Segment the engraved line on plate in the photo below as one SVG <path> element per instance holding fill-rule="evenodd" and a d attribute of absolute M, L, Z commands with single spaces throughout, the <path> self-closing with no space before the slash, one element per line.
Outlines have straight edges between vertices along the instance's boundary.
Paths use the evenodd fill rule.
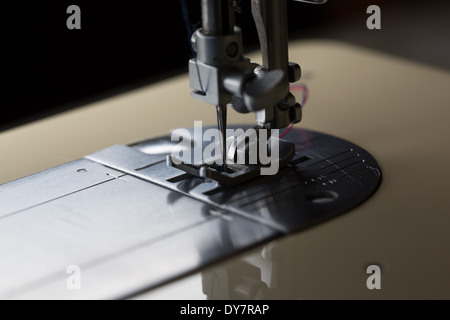
<path fill-rule="evenodd" d="M 309 167 L 315 165 L 324 161 L 329 161 L 329 160 L 341 155 L 349 152 L 353 152 L 353 150 L 352 148 L 345 151 L 338 153 L 327 158 L 325 158 L 314 152 L 314 154 L 315 154 L 321 158 L 323 159 L 309 165 L 306 167 Z"/>
<path fill-rule="evenodd" d="M 162 163 L 166 161 L 166 159 L 164 159 L 159 161 L 143 166 L 135 169 L 133 170 L 138 171 L 146 169 L 156 165 Z"/>
<path fill-rule="evenodd" d="M 71 192 L 51 199 L 42 202 L 22 209 L 16 211 L 11 213 L 9 213 L 0 217 L 0 220 L 14 215 L 22 212 L 39 206 L 50 202 L 59 199 L 76 193 L 102 184 L 108 182 L 116 180 L 116 178 L 112 178 L 100 182 Z M 118 177 L 122 177 L 126 175 L 125 173 L 124 175 Z"/>
<path fill-rule="evenodd" d="M 360 186 L 365 187 L 362 183 L 357 180 L 354 179 L 351 175 L 346 172 L 341 168 L 337 165 L 333 165 L 338 169 L 333 172 L 341 171 L 348 177 L 353 181 L 359 184 Z M 330 158 L 324 159 L 324 161 L 328 161 L 329 163 L 333 164 L 329 159 L 332 158 L 331 156 Z M 315 152 L 312 152 L 319 157 L 323 158 L 324 157 Z M 353 148 L 352 148 L 347 151 L 353 152 Z M 336 155 L 342 154 L 346 153 L 344 152 L 342 152 Z M 346 167 L 344 167 L 344 169 L 348 167 L 350 167 L 348 166 Z M 365 160 L 361 161 L 362 162 Z M 329 172 L 328 174 L 330 174 Z"/>
<path fill-rule="evenodd" d="M 297 183 L 297 184 L 281 189 L 279 189 L 269 194 L 265 194 L 265 195 L 256 199 L 254 199 L 248 202 L 243 203 L 245 204 L 240 204 L 241 207 L 244 207 L 258 202 L 264 199 L 269 197 L 273 197 L 275 195 L 283 192 L 287 190 L 291 190 L 296 187 L 300 186 L 302 184 Z M 273 202 L 273 199 L 272 200 Z"/>
<path fill-rule="evenodd" d="M 361 161 L 354 162 L 344 167 L 340 168 L 337 169 L 327 173 L 329 175 L 339 171 L 343 171 L 343 170 L 359 164 L 361 164 L 364 162 L 360 160 Z"/>
<path fill-rule="evenodd" d="M 206 217 L 202 220 L 190 225 L 186 226 L 180 228 L 161 235 L 155 238 L 145 240 L 131 245 L 127 247 L 87 261 L 82 263 L 83 267 L 83 270 L 87 270 L 97 265 L 102 264 L 129 253 L 154 244 L 155 243 L 181 233 L 188 230 L 202 225 L 208 222 L 212 219 L 221 219 L 212 215 Z M 47 282 L 53 282 L 61 279 L 61 272 L 49 274 L 37 280 L 31 281 L 17 288 L 12 289 L 5 293 L 9 296 L 19 295 L 24 292 L 35 289 L 47 284 Z"/>

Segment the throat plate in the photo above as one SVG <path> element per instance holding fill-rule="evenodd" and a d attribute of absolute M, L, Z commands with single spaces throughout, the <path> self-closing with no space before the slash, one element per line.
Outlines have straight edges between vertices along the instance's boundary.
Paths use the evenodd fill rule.
<path fill-rule="evenodd" d="M 307 130 L 293 129 L 283 138 L 295 144 L 295 154 L 291 161 L 275 175 L 260 176 L 236 186 L 226 186 L 194 176 L 167 165 L 166 160 L 174 146 L 169 137 L 148 140 L 128 146 L 118 145 L 96 152 L 78 160 L 0 186 L 0 253 L 2 260 L 0 267 L 0 297 L 9 299 L 20 298 L 95 299 L 124 298 L 158 286 L 249 248 L 306 228 L 348 211 L 365 201 L 375 192 L 381 181 L 381 171 L 375 159 L 366 151 L 353 143 L 328 135 Z M 68 268 L 75 266 L 80 270 L 82 290 L 68 290 Z"/>

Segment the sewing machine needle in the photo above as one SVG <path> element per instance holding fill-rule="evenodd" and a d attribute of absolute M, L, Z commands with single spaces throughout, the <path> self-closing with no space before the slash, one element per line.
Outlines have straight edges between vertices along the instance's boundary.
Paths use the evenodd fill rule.
<path fill-rule="evenodd" d="M 222 165 L 223 172 L 226 172 L 226 137 L 227 115 L 227 106 L 222 106 L 218 105 L 220 106 L 216 106 L 217 118 L 218 128 L 221 133 L 222 138 L 221 142 L 222 148 L 222 155 L 223 167 Z"/>

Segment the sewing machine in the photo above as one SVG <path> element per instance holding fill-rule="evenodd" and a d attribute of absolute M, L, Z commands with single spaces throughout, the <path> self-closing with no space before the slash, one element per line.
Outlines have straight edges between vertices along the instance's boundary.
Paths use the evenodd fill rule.
<path fill-rule="evenodd" d="M 193 97 L 202 101 L 189 111 L 196 120 L 209 119 L 207 102 L 216 108 L 219 138 L 214 140 L 212 158 L 198 161 L 182 161 L 182 151 L 199 149 L 204 155 L 204 132 L 216 126 L 205 127 L 196 133 L 195 128 L 187 128 L 176 139 L 166 134 L 155 138 L 130 141 L 105 148 L 89 145 L 93 150 L 83 157 L 0 186 L 1 252 L 6 259 L 2 265 L 1 297 L 8 298 L 95 298 L 158 297 L 158 292 L 174 285 L 168 283 L 197 271 L 203 271 L 201 292 L 211 298 L 292 298 L 299 294 L 289 288 L 289 280 L 301 264 L 291 249 L 298 245 L 292 236 L 313 226 L 343 224 L 342 220 L 332 218 L 352 210 L 352 219 L 376 219 L 376 212 L 365 216 L 361 206 L 378 189 L 381 179 L 381 169 L 374 157 L 359 145 L 337 136 L 290 126 L 302 120 L 302 106 L 288 87 L 300 79 L 300 66 L 288 61 L 288 48 L 284 1 L 261 1 L 252 2 L 261 44 L 262 66 L 242 56 L 240 32 L 232 22 L 233 1 L 203 1 L 203 28 L 195 33 L 194 40 L 197 56 L 190 61 L 189 79 Z M 185 99 L 171 102 L 170 93 L 184 90 L 187 78 L 181 77 L 165 87 L 154 87 L 149 94 L 137 91 L 129 100 L 118 98 L 107 107 L 112 120 L 124 104 L 137 105 L 137 115 L 155 97 L 164 97 L 166 103 L 186 110 Z M 279 168 L 275 174 L 262 174 L 271 164 L 259 158 L 251 163 L 251 146 L 256 144 L 267 155 L 279 154 L 270 160 Z M 255 134 L 239 141 L 236 135 L 227 136 L 227 129 L 255 130 Z M 241 119 L 241 113 L 256 113 L 256 124 L 251 124 L 248 115 L 231 125 L 227 125 L 231 107 L 235 110 L 232 119 Z M 88 127 L 94 109 L 88 117 L 74 113 L 76 123 L 83 123 Z M 52 132 L 57 124 L 44 121 L 43 125 Z M 169 114 L 154 120 L 162 123 L 174 117 Z M 300 288 L 305 278 L 294 278 L 294 285 Z M 123 141 L 129 138 L 109 136 L 108 140 Z M 135 114 L 129 126 L 140 122 Z M 81 280 L 81 288 L 68 281 Z M 120 116 L 122 124 L 132 119 Z M 365 148 L 379 150 L 367 142 Z M 362 135 L 366 130 L 355 124 Z M 133 133 L 139 137 L 146 133 L 142 131 Z M 215 268 L 212 264 L 221 261 L 222 265 Z M 272 241 L 280 238 L 284 245 Z"/>

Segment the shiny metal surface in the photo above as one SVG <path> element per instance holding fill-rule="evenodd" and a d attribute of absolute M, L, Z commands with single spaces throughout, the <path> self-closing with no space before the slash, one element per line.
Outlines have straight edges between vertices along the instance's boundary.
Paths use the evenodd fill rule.
<path fill-rule="evenodd" d="M 52 170 L 51 177 L 70 183 L 64 177 L 81 164 L 89 167 L 90 171 L 82 173 L 91 179 L 90 185 L 76 191 L 60 195 L 52 200 L 43 199 L 20 211 L 4 216 L 0 221 L 0 253 L 2 257 L 0 265 L 0 297 L 9 299 L 36 298 L 120 298 L 157 285 L 205 265 L 225 255 L 231 254 L 254 243 L 274 236 L 278 232 L 265 226 L 232 214 L 215 212 L 213 208 L 204 203 L 128 175 L 121 175 L 111 178 L 116 171 L 85 160 L 81 160 Z M 81 268 L 81 290 L 69 290 L 66 285 L 67 275 L 66 270 L 71 264 Z M 28 195 L 18 188 L 8 193 L 12 201 Z M 41 172 L 34 182 L 45 181 L 46 172 Z M 96 178 L 99 174 L 109 177 L 99 183 Z M 7 183 L 0 190 L 9 189 Z"/>
<path fill-rule="evenodd" d="M 381 171 L 375 159 L 365 150 L 347 141 L 331 136 L 307 130 L 294 129 L 286 135 L 286 139 L 296 145 L 296 154 L 288 166 L 273 176 L 262 176 L 237 186 L 229 187 L 221 186 L 216 183 L 187 175 L 182 171 L 166 165 L 163 155 L 144 154 L 138 151 L 142 146 L 142 150 L 147 150 L 151 140 L 136 144 L 132 147 L 122 146 L 115 146 L 87 156 L 87 158 L 115 169 L 144 179 L 205 202 L 221 210 L 232 212 L 259 222 L 284 233 L 289 233 L 309 226 L 328 217 L 345 212 L 367 199 L 377 188 L 381 180 Z M 194 135 L 193 145 L 199 145 L 203 142 L 195 140 Z M 245 130 L 252 126 L 240 126 Z M 158 138 L 156 143 L 161 144 L 162 139 Z M 121 161 L 128 157 L 129 161 Z"/>
<path fill-rule="evenodd" d="M 275 176 L 263 176 L 235 187 L 227 187 L 196 177 L 166 165 L 164 150 L 170 151 L 168 137 L 155 139 L 155 147 L 151 148 L 152 140 L 128 146 L 118 145 L 99 151 L 79 160 L 0 186 L 3 206 L 0 219 L 0 253 L 3 258 L 0 267 L 0 298 L 120 298 L 133 296 L 256 245 L 309 226 L 331 216 L 344 212 L 367 198 L 378 186 L 380 175 L 376 170 L 367 166 L 377 166 L 375 160 L 361 149 L 345 141 L 322 134 L 304 131 L 295 131 L 290 135 L 297 148 L 297 156 Z M 76 266 L 81 270 L 83 290 L 69 290 L 66 284 L 68 277 L 66 271 L 69 266 Z M 324 192 L 320 187 L 324 182 L 346 187 L 336 193 L 331 185 Z M 370 175 L 352 176 L 354 172 L 364 172 Z M 325 142 L 327 151 L 320 150 Z M 351 168 L 352 173 L 340 174 Z"/>
<path fill-rule="evenodd" d="M 13 214 L 17 213 L 35 206 L 67 195 L 113 179 L 121 174 L 120 172 L 107 168 L 87 160 L 78 160 L 41 172 L 31 175 L 27 177 L 4 184 L 0 186 L 0 219 Z"/>

